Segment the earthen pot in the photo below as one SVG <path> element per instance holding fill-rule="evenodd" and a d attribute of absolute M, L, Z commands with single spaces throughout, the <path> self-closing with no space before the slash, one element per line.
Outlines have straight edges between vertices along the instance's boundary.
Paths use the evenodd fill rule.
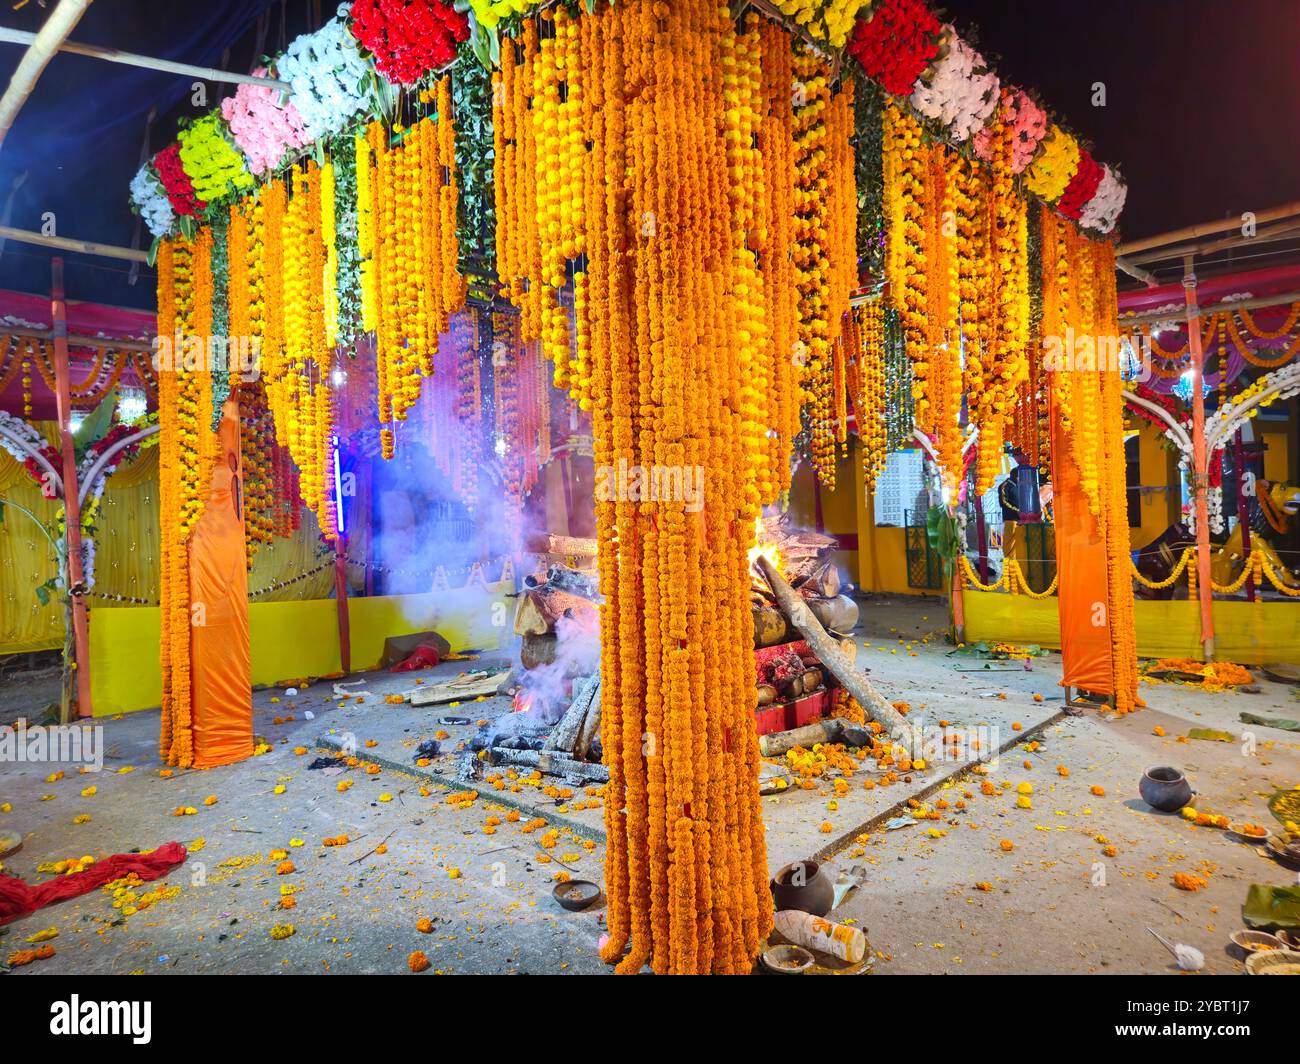
<path fill-rule="evenodd" d="M 790 864 L 780 869 L 771 880 L 771 887 L 776 910 L 797 910 L 824 917 L 832 908 L 834 897 L 834 886 L 819 862 L 810 860 Z"/>
<path fill-rule="evenodd" d="M 1139 791 L 1142 798 L 1149 806 L 1160 811 L 1171 813 L 1181 811 L 1191 800 L 1194 793 L 1183 773 L 1173 767 L 1163 766 L 1149 769 L 1144 775 L 1139 784 Z"/>

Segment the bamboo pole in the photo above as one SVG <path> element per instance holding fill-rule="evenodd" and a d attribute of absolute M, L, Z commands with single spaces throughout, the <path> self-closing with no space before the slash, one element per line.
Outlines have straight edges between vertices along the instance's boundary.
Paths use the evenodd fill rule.
<path fill-rule="evenodd" d="M 1196 240 L 1243 226 L 1243 218 L 1237 216 L 1191 226 L 1146 238 L 1126 242 L 1117 248 L 1117 254 L 1128 258 L 1136 253 Z M 1300 199 L 1265 211 L 1255 213 L 1253 220 L 1256 225 L 1279 220 L 1300 214 Z M 1171 252 L 1169 257 L 1175 257 L 1175 253 Z"/>
<path fill-rule="evenodd" d="M 117 49 L 68 41 L 66 37 L 76 23 L 69 26 L 55 47 L 50 49 L 50 56 L 58 51 L 130 66 L 176 74 L 227 84 L 249 84 L 264 87 L 273 87 L 285 93 L 292 93 L 291 83 L 273 78 L 241 74 L 122 51 Z M 27 32 L 0 27 L 0 43 L 32 44 L 38 35 Z M 77 0 L 83 12 L 91 0 Z"/>
<path fill-rule="evenodd" d="M 1122 256 L 1117 256 L 1115 262 L 1117 268 L 1131 277 L 1141 281 L 1149 288 L 1159 287 L 1159 281 L 1152 273 L 1144 269 Z"/>
<path fill-rule="evenodd" d="M 56 236 L 52 236 L 8 226 L 0 226 L 0 237 L 24 243 L 53 248 L 61 250 L 137 262 L 147 263 L 149 256 L 145 251 Z"/>
<path fill-rule="evenodd" d="M 1202 385 L 1204 370 L 1204 355 L 1201 339 L 1201 318 L 1197 298 L 1197 281 L 1194 270 L 1194 259 L 1189 254 L 1184 261 L 1185 271 L 1183 280 L 1188 320 L 1193 418 L 1192 435 L 1193 452 L 1192 457 L 1193 493 L 1196 521 L 1198 593 L 1200 602 L 1202 648 L 1206 662 L 1214 661 L 1214 634 L 1208 506 L 1208 454 L 1205 435 L 1205 405 Z"/>
<path fill-rule="evenodd" d="M 80 717 L 92 716 L 90 680 L 88 622 L 81 554 L 81 511 L 75 447 L 70 424 L 71 412 L 70 376 L 62 259 L 56 256 L 52 261 L 51 305 L 54 324 L 54 368 L 56 380 L 56 400 L 63 468 L 63 498 L 65 514 L 66 577 L 72 636 L 72 661 L 64 664 L 64 696 L 61 717 L 63 724 L 71 721 L 69 667 L 75 675 L 76 704 Z"/>
<path fill-rule="evenodd" d="M 346 676 L 351 674 L 350 624 L 348 586 L 346 566 L 346 538 L 341 532 L 335 544 L 335 585 L 337 620 L 341 670 Z"/>
<path fill-rule="evenodd" d="M 1300 290 L 1274 295 L 1224 303 L 1215 303 L 1203 309 L 1215 312 L 1221 309 L 1236 311 L 1258 309 L 1283 306 L 1300 300 Z M 1120 328 L 1136 325 L 1158 322 L 1167 322 L 1172 320 L 1174 316 L 1172 312 L 1150 312 L 1140 315 L 1124 316 L 1119 319 Z"/>
<path fill-rule="evenodd" d="M 0 144 L 2 144 L 22 107 L 30 96 L 42 72 L 75 27 L 89 5 L 90 0 L 59 0 L 59 4 L 49 16 L 38 33 L 20 33 L 9 30 L 0 31 L 7 35 L 18 35 L 23 39 L 13 41 L 29 46 L 16 67 L 4 95 L 0 100 Z"/>

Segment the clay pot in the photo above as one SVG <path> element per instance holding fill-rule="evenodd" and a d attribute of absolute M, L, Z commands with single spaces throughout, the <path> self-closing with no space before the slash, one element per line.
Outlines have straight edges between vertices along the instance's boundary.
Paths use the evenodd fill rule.
<path fill-rule="evenodd" d="M 1173 767 L 1164 766 L 1149 769 L 1144 775 L 1139 784 L 1139 791 L 1142 798 L 1149 806 L 1160 811 L 1172 813 L 1177 812 L 1186 806 L 1191 800 L 1194 793 L 1183 773 Z"/>
<path fill-rule="evenodd" d="M 802 677 L 804 693 L 811 693 L 821 686 L 822 680 L 822 672 L 818 669 L 812 668 L 805 672 Z"/>
<path fill-rule="evenodd" d="M 824 917 L 831 909 L 834 898 L 834 886 L 819 862 L 810 860 L 789 864 L 778 871 L 770 882 L 776 910 L 797 910 Z"/>
<path fill-rule="evenodd" d="M 777 698 L 778 692 L 776 688 L 769 684 L 759 684 L 756 691 L 757 705 L 761 707 L 772 704 Z"/>

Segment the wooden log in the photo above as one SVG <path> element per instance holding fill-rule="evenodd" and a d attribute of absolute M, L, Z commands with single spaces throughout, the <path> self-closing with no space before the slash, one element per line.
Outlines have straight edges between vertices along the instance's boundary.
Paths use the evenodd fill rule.
<path fill-rule="evenodd" d="M 563 616 L 570 616 L 586 627 L 594 629 L 598 626 L 598 608 L 593 602 L 578 595 L 545 585 L 541 585 L 522 594 L 515 618 L 515 633 L 521 635 L 543 635 L 554 631 L 556 622 Z"/>
<path fill-rule="evenodd" d="M 572 753 L 586 717 L 598 679 L 593 677 L 574 684 L 574 694 L 569 707 L 553 728 L 550 735 L 544 744 L 543 749 Z"/>
<path fill-rule="evenodd" d="M 523 636 L 542 636 L 551 634 L 552 630 L 550 625 L 531 591 L 526 591 L 519 597 L 514 624 L 515 634 Z"/>
<path fill-rule="evenodd" d="M 840 651 L 838 641 L 829 636 L 806 603 L 790 586 L 766 557 L 760 554 L 757 563 L 771 588 L 783 613 L 804 638 L 822 663 L 860 704 L 866 714 L 879 722 L 892 737 L 902 740 L 910 738 L 910 730 L 903 718 L 863 675 L 859 673 Z"/>
<path fill-rule="evenodd" d="M 599 734 L 601 715 L 601 683 L 598 675 L 592 697 L 577 743 L 574 748 L 575 757 L 585 760 L 589 759 L 592 745 Z"/>
<path fill-rule="evenodd" d="M 553 634 L 547 635 L 524 635 L 521 642 L 520 655 L 520 664 L 524 670 L 531 670 L 544 665 L 552 664 L 556 659 L 558 647 L 557 637 Z"/>
<path fill-rule="evenodd" d="M 524 548 L 530 553 L 569 556 L 577 558 L 589 557 L 594 558 L 598 552 L 596 538 L 581 538 L 547 533 L 529 537 Z"/>
<path fill-rule="evenodd" d="M 804 593 L 811 593 L 824 598 L 833 598 L 839 594 L 841 587 L 839 568 L 832 561 L 820 561 L 813 564 L 803 580 L 795 580 L 792 576 L 790 583 Z"/>
<path fill-rule="evenodd" d="M 766 647 L 789 641 L 790 629 L 784 617 L 778 610 L 768 607 L 752 608 L 755 647 Z"/>
<path fill-rule="evenodd" d="M 535 768 L 545 774 L 560 776 L 571 776 L 594 783 L 608 781 L 609 776 L 608 769 L 602 764 L 593 764 L 577 760 L 556 751 L 540 751 L 518 750 L 495 747 L 489 751 L 489 759 L 494 765 L 503 763 Z"/>
<path fill-rule="evenodd" d="M 852 630 L 857 624 L 859 617 L 859 609 L 857 603 L 847 595 L 838 595 L 832 598 L 804 599 L 812 614 L 822 626 L 830 632 L 840 635 Z"/>
<path fill-rule="evenodd" d="M 759 738 L 760 753 L 765 757 L 780 755 L 797 746 L 810 747 L 817 743 L 834 743 L 840 740 L 840 719 L 832 719 L 818 722 L 782 732 L 770 733 Z"/>

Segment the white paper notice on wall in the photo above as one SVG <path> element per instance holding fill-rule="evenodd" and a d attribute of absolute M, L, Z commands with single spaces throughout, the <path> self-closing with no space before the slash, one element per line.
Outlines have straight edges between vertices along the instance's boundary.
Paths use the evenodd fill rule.
<path fill-rule="evenodd" d="M 918 448 L 889 452 L 884 470 L 878 476 L 873 497 L 875 525 L 901 527 L 908 523 L 924 524 L 929 502 L 925 481 L 923 452 Z"/>

